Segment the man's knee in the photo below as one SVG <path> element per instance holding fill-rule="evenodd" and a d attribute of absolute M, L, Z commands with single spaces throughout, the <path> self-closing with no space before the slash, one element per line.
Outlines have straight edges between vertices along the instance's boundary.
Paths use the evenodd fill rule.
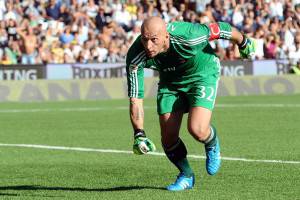
<path fill-rule="evenodd" d="M 210 127 L 208 126 L 202 126 L 198 124 L 192 124 L 188 125 L 188 130 L 191 135 L 197 140 L 202 142 L 206 140 L 210 132 Z"/>

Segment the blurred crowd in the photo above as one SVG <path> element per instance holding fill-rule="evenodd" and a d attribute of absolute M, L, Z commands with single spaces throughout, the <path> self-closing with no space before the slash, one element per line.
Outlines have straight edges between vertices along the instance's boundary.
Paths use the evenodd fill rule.
<path fill-rule="evenodd" d="M 257 42 L 256 59 L 287 59 L 294 63 L 300 60 L 300 0 L 261 0 L 255 1 L 243 0 L 127 0 L 0 0 L 0 64 L 12 64 L 63 63 L 124 62 L 128 48 L 139 34 L 142 21 L 149 16 L 161 16 L 167 22 L 177 20 L 188 21 L 194 23 L 207 23 L 219 21 L 228 22 L 249 36 L 255 38 Z M 220 59 L 231 60 L 239 58 L 237 47 L 228 41 L 224 40 L 210 42 Z"/>

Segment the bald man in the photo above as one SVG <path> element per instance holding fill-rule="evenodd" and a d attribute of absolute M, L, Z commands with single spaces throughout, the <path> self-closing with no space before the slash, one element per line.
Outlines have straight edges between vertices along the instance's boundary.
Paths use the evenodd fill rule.
<path fill-rule="evenodd" d="M 130 104 L 130 117 L 134 133 L 134 140 L 133 151 L 137 154 L 144 154 L 155 150 L 155 146 L 151 140 L 147 138 L 144 129 L 144 112 L 143 108 L 144 86 L 144 68 L 150 68 L 159 72 L 159 80 L 157 98 L 157 110 L 159 117 L 161 132 L 161 140 L 163 148 L 167 157 L 179 169 L 179 174 L 175 182 L 167 186 L 167 190 L 174 191 L 179 191 L 193 188 L 195 181 L 195 177 L 187 159 L 187 150 L 183 142 L 179 136 L 179 131 L 184 113 L 188 113 L 188 132 L 198 141 L 204 144 L 206 155 L 206 170 L 209 175 L 213 175 L 217 173 L 221 164 L 219 139 L 218 138 L 216 128 L 211 125 L 211 118 L 217 94 L 217 88 L 220 75 L 220 62 L 209 43 L 209 41 L 220 39 L 230 40 L 234 43 L 238 45 L 240 52 L 242 58 L 249 58 L 253 56 L 255 49 L 255 44 L 252 39 L 246 37 L 229 24 L 224 22 L 205 24 L 182 22 L 174 22 L 167 24 L 159 17 L 150 17 L 143 22 L 141 29 L 141 35 L 137 38 L 128 51 L 126 63 L 128 89 L 128 93 Z"/>

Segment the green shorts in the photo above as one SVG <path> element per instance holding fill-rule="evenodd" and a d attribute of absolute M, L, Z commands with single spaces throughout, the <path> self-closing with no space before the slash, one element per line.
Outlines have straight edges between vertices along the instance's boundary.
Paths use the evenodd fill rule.
<path fill-rule="evenodd" d="M 159 115 L 173 112 L 181 110 L 188 112 L 190 107 L 203 107 L 208 109 L 213 110 L 217 94 L 218 80 L 213 83 L 203 83 L 195 82 L 197 83 L 192 83 L 183 87 L 168 86 L 164 85 L 159 85 L 157 97 L 157 111 Z"/>

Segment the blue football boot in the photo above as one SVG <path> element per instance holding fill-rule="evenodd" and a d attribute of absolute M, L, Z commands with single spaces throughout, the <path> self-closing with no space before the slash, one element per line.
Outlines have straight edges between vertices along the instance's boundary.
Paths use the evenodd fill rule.
<path fill-rule="evenodd" d="M 208 174 L 211 175 L 215 175 L 218 171 L 221 165 L 221 161 L 220 150 L 219 140 L 217 136 L 216 138 L 216 142 L 215 146 L 211 147 L 206 147 L 205 145 L 206 157 L 206 169 Z"/>
<path fill-rule="evenodd" d="M 190 177 L 186 177 L 183 173 L 180 173 L 177 177 L 176 181 L 170 185 L 168 187 L 167 185 L 167 190 L 172 191 L 181 191 L 189 189 L 192 189 L 195 183 L 195 179 L 194 174 Z"/>

